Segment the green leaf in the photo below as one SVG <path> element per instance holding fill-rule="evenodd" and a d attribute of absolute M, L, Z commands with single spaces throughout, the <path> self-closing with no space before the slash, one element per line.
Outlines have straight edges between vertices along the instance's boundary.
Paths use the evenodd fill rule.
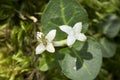
<path fill-rule="evenodd" d="M 103 55 L 103 57 L 111 57 L 115 54 L 117 46 L 115 43 L 110 41 L 105 38 L 101 38 L 103 39 L 100 39 L 101 46 Z"/>
<path fill-rule="evenodd" d="M 109 15 L 109 17 L 108 15 L 106 19 L 102 24 L 102 30 L 104 34 L 110 38 L 114 38 L 118 33 L 120 30 L 120 18 L 119 20 L 118 16 L 114 15 Z"/>
<path fill-rule="evenodd" d="M 88 17 L 87 13 L 84 9 L 80 4 L 75 1 L 77 0 L 50 0 L 50 3 L 49 1 L 48 5 L 45 10 L 43 15 L 42 16 L 41 22 L 43 27 L 42 28 L 43 32 L 47 34 L 51 29 L 56 29 L 57 31 L 56 41 L 57 40 L 63 39 L 66 37 L 66 33 L 65 35 L 61 30 L 60 32 L 59 26 L 63 25 L 67 25 L 72 26 L 76 23 L 78 22 L 82 22 L 83 24 L 83 32 L 86 32 L 88 27 Z"/>
<path fill-rule="evenodd" d="M 42 71 L 46 71 L 52 69 L 56 67 L 56 62 L 54 58 L 54 54 L 48 53 L 50 52 L 46 52 L 44 53 L 45 55 L 44 56 L 40 58 L 39 70 L 40 69 Z"/>
<path fill-rule="evenodd" d="M 42 71 L 46 71 L 50 68 L 48 66 L 45 58 L 41 58 L 40 60 L 39 69 Z"/>
<path fill-rule="evenodd" d="M 88 41 L 87 41 L 84 43 L 82 43 L 82 46 L 80 42 L 79 43 L 80 46 L 78 46 L 78 41 L 73 47 L 73 48 L 64 48 L 59 51 L 59 53 L 57 53 L 57 58 L 63 73 L 69 78 L 73 80 L 93 80 L 95 78 L 99 71 L 101 66 L 102 60 L 102 54 L 100 46 L 96 41 L 90 38 L 89 37 Z M 74 46 L 76 46 L 76 45 L 81 48 L 77 48 L 75 47 L 74 49 Z"/>

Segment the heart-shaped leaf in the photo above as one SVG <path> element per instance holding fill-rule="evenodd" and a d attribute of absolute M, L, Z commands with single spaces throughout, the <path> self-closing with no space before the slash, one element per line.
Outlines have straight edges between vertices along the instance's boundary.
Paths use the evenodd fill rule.
<path fill-rule="evenodd" d="M 77 2 L 75 1 L 77 0 L 50 0 L 50 3 L 49 1 L 48 5 L 45 10 L 42 16 L 41 22 L 43 27 L 42 26 L 42 30 L 44 33 L 48 33 L 51 29 L 56 29 L 57 31 L 56 41 L 57 40 L 58 40 L 66 38 L 66 34 L 64 34 L 61 30 L 60 32 L 59 26 L 63 25 L 67 25 L 72 26 L 76 23 L 78 22 L 82 22 L 83 24 L 83 32 L 87 32 L 86 31 L 88 27 L 88 17 L 87 13 L 81 5 Z"/>
<path fill-rule="evenodd" d="M 81 44 L 80 42 L 76 44 L 72 47 L 74 48 L 64 48 L 59 51 L 59 53 L 57 53 L 57 58 L 63 73 L 68 77 L 73 80 L 93 80 L 95 78 L 99 71 L 101 66 L 102 60 L 102 54 L 101 49 L 99 43 L 98 43 L 94 40 L 90 38 L 89 37 L 88 41 L 86 41 L 83 45 L 83 43 Z M 80 48 L 76 48 L 76 45 L 79 47 Z"/>

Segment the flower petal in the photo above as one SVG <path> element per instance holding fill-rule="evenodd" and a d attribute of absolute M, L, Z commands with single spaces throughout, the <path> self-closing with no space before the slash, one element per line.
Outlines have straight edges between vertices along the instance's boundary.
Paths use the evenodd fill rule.
<path fill-rule="evenodd" d="M 45 50 L 45 46 L 43 44 L 39 44 L 36 48 L 36 54 L 40 54 L 44 52 Z"/>
<path fill-rule="evenodd" d="M 84 41 L 88 38 L 84 35 L 86 34 L 81 33 L 75 37 L 80 41 Z"/>
<path fill-rule="evenodd" d="M 70 26 L 66 25 L 62 25 L 61 27 L 60 25 L 60 29 L 64 32 L 68 34 L 73 34 L 73 30 Z"/>
<path fill-rule="evenodd" d="M 72 46 L 74 43 L 76 39 L 73 35 L 68 35 L 67 40 L 67 44 L 68 46 Z"/>
<path fill-rule="evenodd" d="M 45 38 L 50 42 L 55 38 L 56 34 L 56 30 L 51 30 L 46 36 Z"/>
<path fill-rule="evenodd" d="M 49 52 L 54 53 L 55 51 L 55 49 L 52 43 L 48 43 L 46 47 L 46 50 Z"/>
<path fill-rule="evenodd" d="M 82 29 L 82 22 L 79 22 L 75 24 L 73 28 L 75 32 L 76 33 L 80 33 Z"/>
<path fill-rule="evenodd" d="M 43 34 L 42 32 L 37 32 L 37 40 L 40 40 Z"/>

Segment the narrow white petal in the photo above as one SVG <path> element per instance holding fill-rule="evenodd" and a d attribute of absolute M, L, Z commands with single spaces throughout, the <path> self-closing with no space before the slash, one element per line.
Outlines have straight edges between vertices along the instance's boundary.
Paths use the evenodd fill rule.
<path fill-rule="evenodd" d="M 43 34 L 42 32 L 37 32 L 37 40 L 40 40 Z"/>
<path fill-rule="evenodd" d="M 73 28 L 75 32 L 76 33 L 80 33 L 82 29 L 82 22 L 79 22 L 75 24 Z"/>
<path fill-rule="evenodd" d="M 56 30 L 52 30 L 46 35 L 46 39 L 50 42 L 55 38 L 56 34 Z"/>
<path fill-rule="evenodd" d="M 54 53 L 55 51 L 55 49 L 52 43 L 48 43 L 46 47 L 46 50 L 49 52 Z"/>
<path fill-rule="evenodd" d="M 36 54 L 40 54 L 44 52 L 45 50 L 45 46 L 43 44 L 39 44 L 36 48 Z"/>
<path fill-rule="evenodd" d="M 60 26 L 60 29 L 64 32 L 68 34 L 71 34 L 72 33 L 73 35 L 73 31 L 72 27 L 71 27 L 67 25 L 64 25 Z"/>
<path fill-rule="evenodd" d="M 67 44 L 68 46 L 72 46 L 74 43 L 76 39 L 73 35 L 68 35 L 67 40 Z"/>
<path fill-rule="evenodd" d="M 75 37 L 77 38 L 77 39 L 81 41 L 84 41 L 88 38 L 84 35 L 86 34 L 81 33 Z"/>

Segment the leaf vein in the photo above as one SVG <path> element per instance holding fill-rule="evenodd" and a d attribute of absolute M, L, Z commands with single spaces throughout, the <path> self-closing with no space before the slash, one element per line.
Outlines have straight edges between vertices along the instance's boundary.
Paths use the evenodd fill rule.
<path fill-rule="evenodd" d="M 65 16 L 65 11 L 64 13 L 65 8 L 63 6 L 62 0 L 60 0 L 60 6 L 61 10 L 60 8 L 61 12 L 61 16 L 63 19 L 63 23 L 66 24 L 67 22 Z"/>
<path fill-rule="evenodd" d="M 74 7 L 74 12 L 72 16 L 69 20 L 67 23 L 68 24 L 75 18 L 73 16 L 75 16 L 76 12 Z"/>
<path fill-rule="evenodd" d="M 56 27 L 58 27 L 58 25 L 50 21 L 48 23 L 55 26 Z"/>

